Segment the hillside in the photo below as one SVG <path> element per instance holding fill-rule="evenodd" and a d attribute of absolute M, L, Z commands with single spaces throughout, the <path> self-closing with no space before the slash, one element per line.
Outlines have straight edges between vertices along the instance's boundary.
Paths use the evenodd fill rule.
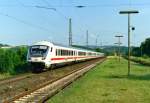
<path fill-rule="evenodd" d="M 81 45 L 71 45 L 74 47 L 85 49 L 92 50 L 96 51 L 98 49 L 102 52 L 106 53 L 108 55 L 112 55 L 116 52 L 117 54 L 118 50 L 118 46 L 110 46 L 112 45 L 104 46 L 99 46 L 89 45 L 88 47 Z M 127 54 L 127 52 L 128 48 L 126 46 L 122 46 L 120 47 L 120 51 L 123 55 Z"/>
<path fill-rule="evenodd" d="M 0 47 L 9 47 L 10 45 L 0 43 Z"/>

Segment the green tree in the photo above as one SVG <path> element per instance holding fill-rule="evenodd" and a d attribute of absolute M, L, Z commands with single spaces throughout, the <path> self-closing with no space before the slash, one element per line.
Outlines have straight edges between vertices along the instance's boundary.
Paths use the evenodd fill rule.
<path fill-rule="evenodd" d="M 140 47 L 133 47 L 132 50 L 131 54 L 134 56 L 141 56 L 141 51 Z"/>
<path fill-rule="evenodd" d="M 29 69 L 26 61 L 27 49 L 26 47 L 15 47 L 17 48 L 5 49 L 0 49 L 0 72 L 2 73 L 7 72 L 11 74 L 22 73 L 20 72 L 25 72 L 29 71 Z"/>
<path fill-rule="evenodd" d="M 143 42 L 142 42 L 140 47 L 143 55 L 147 55 L 150 56 L 150 38 L 148 38 Z"/>
<path fill-rule="evenodd" d="M 103 51 L 99 48 L 96 48 L 95 51 L 97 52 L 101 52 Z"/>

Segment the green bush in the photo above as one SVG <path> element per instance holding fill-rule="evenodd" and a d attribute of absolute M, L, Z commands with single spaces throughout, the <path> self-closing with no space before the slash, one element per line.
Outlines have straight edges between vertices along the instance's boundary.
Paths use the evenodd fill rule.
<path fill-rule="evenodd" d="M 144 54 L 142 57 L 145 59 L 146 59 L 150 58 L 148 55 Z"/>
<path fill-rule="evenodd" d="M 150 66 L 150 59 L 148 58 L 146 59 L 142 57 L 135 57 L 133 56 L 129 59 L 132 61 L 145 65 Z M 123 57 L 126 59 L 128 59 L 128 57 Z"/>
<path fill-rule="evenodd" d="M 5 73 L 16 74 L 24 72 L 28 72 L 29 70 L 28 66 L 26 62 L 27 48 L 25 47 L 15 47 L 17 48 L 5 49 L 0 49 L 0 71 L 1 73 Z"/>

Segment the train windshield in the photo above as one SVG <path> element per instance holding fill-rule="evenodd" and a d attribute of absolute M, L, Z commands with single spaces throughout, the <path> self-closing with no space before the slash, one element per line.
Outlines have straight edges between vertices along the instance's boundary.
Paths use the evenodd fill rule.
<path fill-rule="evenodd" d="M 31 46 L 30 49 L 30 55 L 33 57 L 45 57 L 46 55 L 48 50 L 48 46 L 38 45 L 34 46 Z"/>

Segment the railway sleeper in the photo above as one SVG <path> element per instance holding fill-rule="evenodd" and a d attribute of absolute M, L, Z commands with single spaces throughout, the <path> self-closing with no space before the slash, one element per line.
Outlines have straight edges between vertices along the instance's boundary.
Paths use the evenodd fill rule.
<path fill-rule="evenodd" d="M 62 89 L 64 88 L 79 77 L 80 76 L 84 74 L 84 73 L 88 71 L 96 65 L 98 63 L 93 63 L 95 64 L 92 64 L 88 66 L 81 70 L 77 71 L 74 73 L 72 73 L 65 77 L 61 78 L 61 79 L 54 82 L 53 83 L 46 86 L 42 88 L 37 90 L 29 95 L 21 98 L 18 100 L 23 100 L 23 102 L 26 101 L 32 101 L 33 103 L 38 102 L 36 103 L 41 103 L 49 98 L 58 92 Z M 27 100 L 24 100 L 25 99 Z"/>

